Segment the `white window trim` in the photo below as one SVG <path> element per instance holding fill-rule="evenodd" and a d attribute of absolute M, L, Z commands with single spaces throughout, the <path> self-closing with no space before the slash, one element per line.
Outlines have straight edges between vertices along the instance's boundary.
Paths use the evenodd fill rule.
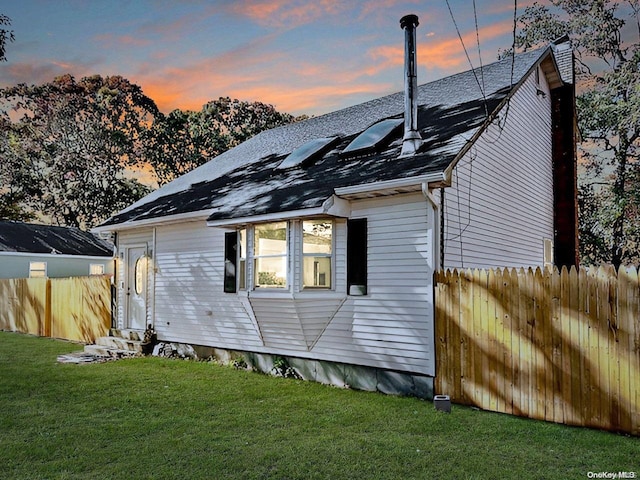
<path fill-rule="evenodd" d="M 250 242 L 249 237 L 253 234 L 251 229 L 246 226 L 236 230 L 237 239 L 238 253 L 236 261 L 236 292 L 245 292 L 250 290 L 249 271 L 249 249 L 253 242 Z M 245 231 L 245 242 L 244 251 L 242 251 L 241 245 L 242 245 L 240 232 Z M 244 285 L 241 285 L 240 281 L 242 276 L 244 277 Z M 241 268 L 242 262 L 244 259 L 244 269 Z M 243 255 L 240 254 L 241 251 Z"/>

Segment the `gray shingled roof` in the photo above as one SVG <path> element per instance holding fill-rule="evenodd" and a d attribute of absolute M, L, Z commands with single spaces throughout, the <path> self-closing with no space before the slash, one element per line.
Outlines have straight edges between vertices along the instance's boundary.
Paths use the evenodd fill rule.
<path fill-rule="evenodd" d="M 324 115 L 263 132 L 159 189 L 105 222 L 105 226 L 201 211 L 210 212 L 212 220 L 265 214 L 320 206 L 338 187 L 411 177 L 445 170 L 487 120 L 487 112 L 492 113 L 511 91 L 551 49 L 545 48 L 516 55 L 513 64 L 510 58 L 484 66 L 482 70 L 464 72 L 422 85 L 418 89 L 419 118 L 418 125 L 425 143 L 417 155 L 398 159 L 401 142 L 399 136 L 384 151 L 357 158 L 345 159 L 339 153 L 355 136 L 377 121 L 392 117 L 401 117 L 404 111 L 404 93 L 400 92 Z M 339 145 L 310 166 L 281 170 L 276 168 L 287 154 L 311 139 L 336 135 L 342 139 Z M 484 85 L 484 96 L 479 85 Z"/>
<path fill-rule="evenodd" d="M 57 254 L 113 257 L 113 247 L 90 233 L 76 228 L 33 224 L 9 221 L 0 221 L 0 251 L 45 254 Z"/>

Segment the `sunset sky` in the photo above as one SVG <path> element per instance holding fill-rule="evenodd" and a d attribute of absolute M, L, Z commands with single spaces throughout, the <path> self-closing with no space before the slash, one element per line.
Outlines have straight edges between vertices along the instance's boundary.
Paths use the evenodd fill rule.
<path fill-rule="evenodd" d="M 78 79 L 90 74 L 121 75 L 140 86 L 165 113 L 175 108 L 198 110 L 209 100 L 224 96 L 273 104 L 280 111 L 295 114 L 318 115 L 403 89 L 403 34 L 398 21 L 404 14 L 413 13 L 419 15 L 418 40 L 418 80 L 420 84 L 470 68 L 445 0 L 410 1 L 390 0 L 353 1 L 331 0 L 248 0 L 244 1 L 164 0 L 0 0 L 0 13 L 10 17 L 16 41 L 7 45 L 7 62 L 0 64 L 0 88 L 20 83 L 35 84 L 44 83 L 63 73 L 70 73 Z M 511 46 L 514 2 L 505 0 L 476 0 L 480 51 L 483 64 L 496 61 L 498 50 Z M 472 0 L 448 0 L 474 67 L 480 66 Z M 518 1 L 519 13 L 531 1 Z"/>

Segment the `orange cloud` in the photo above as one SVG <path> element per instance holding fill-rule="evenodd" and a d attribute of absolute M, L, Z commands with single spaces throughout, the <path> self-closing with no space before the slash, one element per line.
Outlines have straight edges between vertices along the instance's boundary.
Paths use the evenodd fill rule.
<path fill-rule="evenodd" d="M 401 73 L 404 57 L 404 48 L 401 41 L 394 44 L 376 47 L 344 64 L 338 63 L 330 56 L 323 61 L 302 61 L 293 57 L 291 51 L 271 48 L 281 33 L 274 32 L 253 40 L 217 56 L 191 62 L 184 58 L 187 67 L 171 67 L 168 62 L 160 69 L 153 63 L 139 65 L 137 75 L 130 75 L 130 80 L 140 85 L 146 94 L 155 100 L 161 110 L 167 112 L 175 108 L 199 110 L 204 103 L 220 96 L 228 96 L 250 101 L 258 101 L 273 104 L 278 110 L 295 114 L 310 114 L 321 113 L 396 91 L 402 90 Z M 469 68 L 461 43 L 455 34 L 443 39 L 425 32 L 419 32 L 418 58 L 420 67 L 439 73 L 455 73 Z M 486 43 L 511 31 L 510 21 L 487 26 L 480 30 L 480 41 Z M 279 11 L 283 5 L 292 4 L 291 0 L 253 1 L 255 16 L 264 15 L 269 11 Z M 465 34 L 463 38 L 475 67 L 480 65 L 477 60 L 476 34 L 474 30 Z M 389 80 L 388 75 L 395 68 L 398 73 Z M 381 73 L 387 76 L 383 81 L 374 77 Z"/>
<path fill-rule="evenodd" d="M 440 69 L 452 71 L 468 66 L 464 50 L 459 38 L 455 36 L 440 40 L 435 35 L 425 34 L 426 42 L 418 40 L 417 56 L 419 65 L 423 65 L 428 69 Z M 400 65 L 404 63 L 404 48 L 401 44 L 392 46 L 382 46 L 371 49 L 368 53 L 369 57 L 377 63 L 365 71 L 369 75 L 373 75 L 385 69 Z M 486 41 L 503 35 L 511 31 L 512 23 L 507 21 L 490 25 L 479 30 L 479 35 L 481 44 Z M 476 34 L 474 30 L 463 35 L 463 42 L 473 62 L 477 60 L 477 51 Z"/>
<path fill-rule="evenodd" d="M 259 24 L 278 27 L 294 27 L 306 24 L 328 15 L 336 15 L 345 11 L 350 7 L 349 2 L 342 0 L 317 0 L 313 2 L 307 2 L 303 0 L 250 0 L 239 3 L 234 3 L 230 10 L 234 14 L 248 17 Z"/>
<path fill-rule="evenodd" d="M 372 83 L 368 84 L 358 83 L 353 85 L 334 86 L 330 85 L 320 86 L 315 86 L 292 89 L 284 85 L 270 85 L 251 87 L 244 89 L 233 90 L 232 96 L 245 100 L 258 99 L 263 102 L 273 104 L 279 111 L 299 113 L 307 113 L 315 111 L 332 111 L 348 103 L 353 104 L 366 99 L 381 96 L 390 92 L 392 85 Z"/>

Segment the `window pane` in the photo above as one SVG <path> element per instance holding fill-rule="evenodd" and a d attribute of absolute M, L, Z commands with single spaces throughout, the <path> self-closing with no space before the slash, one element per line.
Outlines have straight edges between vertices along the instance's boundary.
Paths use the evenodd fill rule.
<path fill-rule="evenodd" d="M 336 143 L 339 137 L 328 137 L 326 138 L 319 138 L 311 140 L 296 149 L 284 159 L 284 161 L 276 168 L 280 169 L 284 169 L 288 168 L 311 161 L 315 156 L 325 151 Z"/>
<path fill-rule="evenodd" d="M 274 255 L 286 255 L 286 237 L 286 221 L 255 226 L 255 240 L 254 251 L 255 256 Z"/>
<path fill-rule="evenodd" d="M 370 151 L 382 146 L 389 138 L 405 121 L 401 118 L 383 120 L 371 126 L 354 139 L 343 151 L 344 154 L 355 154 Z"/>
<path fill-rule="evenodd" d="M 263 287 L 286 287 L 286 256 L 279 256 L 277 257 L 270 257 L 256 258 L 255 261 L 256 286 Z"/>
<path fill-rule="evenodd" d="M 318 219 L 303 221 L 303 287 L 308 288 L 308 287 L 331 288 L 332 240 L 333 221 L 325 219 Z"/>
<path fill-rule="evenodd" d="M 246 289 L 246 260 L 242 258 L 239 262 L 239 289 L 244 290 Z"/>
<path fill-rule="evenodd" d="M 147 257 L 143 255 L 136 260 L 135 267 L 135 292 L 137 295 L 141 295 L 143 291 L 145 282 L 147 262 Z"/>
<path fill-rule="evenodd" d="M 331 288 L 331 257 L 326 257 L 304 256 L 303 263 L 303 283 L 304 287 L 312 287 Z"/>
<path fill-rule="evenodd" d="M 104 273 L 104 265 L 102 264 L 90 264 L 90 275 L 103 275 Z"/>
<path fill-rule="evenodd" d="M 239 239 L 239 258 L 243 259 L 246 258 L 246 252 L 247 252 L 246 248 L 247 236 L 246 238 L 247 233 L 247 229 L 242 229 L 238 231 Z"/>
<path fill-rule="evenodd" d="M 254 282 L 257 287 L 285 287 L 287 284 L 287 222 L 275 222 L 268 224 L 256 225 L 254 239 Z"/>
<path fill-rule="evenodd" d="M 331 255 L 332 251 L 332 221 L 328 220 L 312 220 L 303 222 L 303 254 L 316 253 Z"/>
<path fill-rule="evenodd" d="M 29 276 L 33 278 L 44 277 L 46 277 L 46 262 L 30 262 L 30 267 Z"/>

